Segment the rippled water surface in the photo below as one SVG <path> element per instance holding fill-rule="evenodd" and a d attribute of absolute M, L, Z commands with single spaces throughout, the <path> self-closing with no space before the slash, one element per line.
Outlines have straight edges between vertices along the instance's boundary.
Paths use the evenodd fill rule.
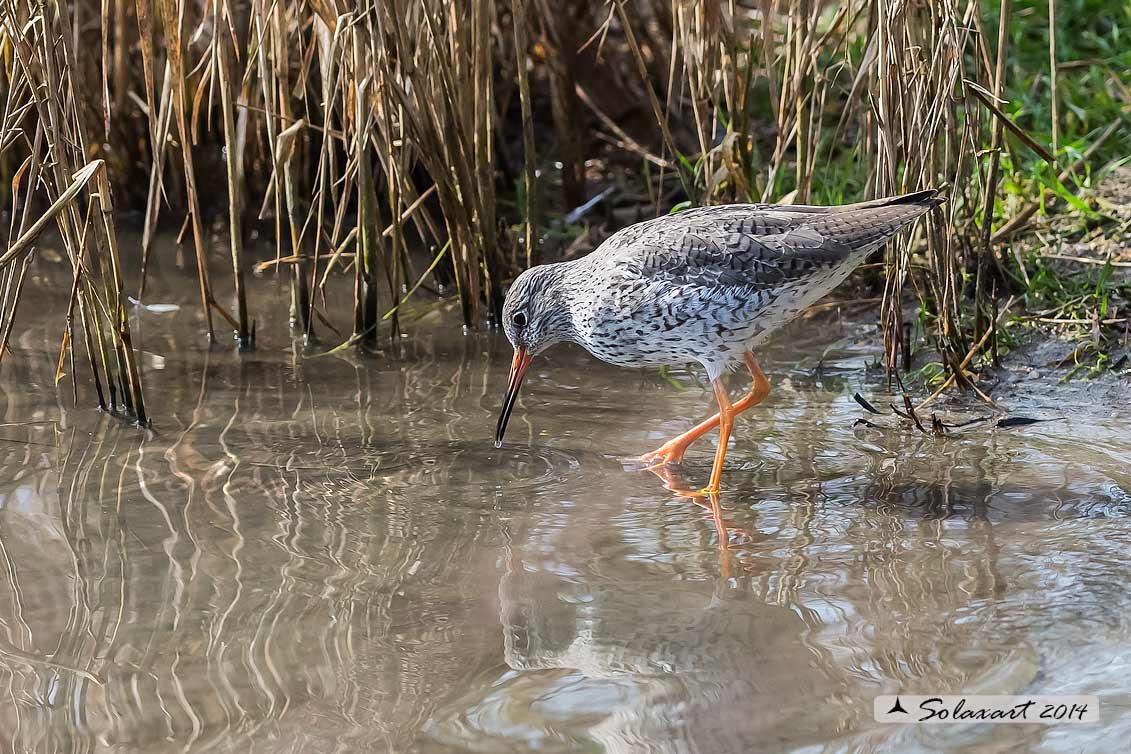
<path fill-rule="evenodd" d="M 689 377 L 616 370 L 571 349 L 553 352 L 533 366 L 503 450 L 490 441 L 511 352 L 500 336 L 462 333 L 427 316 L 380 359 L 298 358 L 278 326 L 260 325 L 260 350 L 246 356 L 204 346 L 190 282 L 155 282 L 146 302 L 183 303 L 179 311 L 143 311 L 135 317 L 154 429 L 148 434 L 91 410 L 88 385 L 74 409 L 69 381 L 53 386 L 60 323 L 36 302 L 22 311 L 23 326 L 0 376 L 0 750 L 71 752 L 537 752 L 1125 751 L 1131 730 L 1131 442 L 1127 417 L 1034 400 L 1019 409 L 1052 421 L 1006 430 L 977 427 L 940 440 L 906 429 L 857 427 L 856 390 L 886 405 L 870 331 L 827 316 L 792 329 L 761 357 L 775 392 L 738 423 L 719 514 L 672 494 L 629 461 L 705 415 L 713 399 Z M 975 728 L 882 726 L 871 721 L 874 695 L 897 692 L 1099 693 L 1103 704 L 1101 725 Z M 693 485 L 706 481 L 713 445 L 704 440 L 689 456 L 685 474 Z M 36 280 L 35 302 L 67 296 L 66 278 Z M 260 320 L 265 296 L 285 297 L 271 280 L 255 283 Z"/>

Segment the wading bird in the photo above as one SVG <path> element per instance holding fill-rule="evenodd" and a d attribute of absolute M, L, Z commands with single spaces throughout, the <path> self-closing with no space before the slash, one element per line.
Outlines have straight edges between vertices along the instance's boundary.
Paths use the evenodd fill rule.
<path fill-rule="evenodd" d="M 639 223 L 616 232 L 588 256 L 572 261 L 536 266 L 522 273 L 508 291 L 503 308 L 503 328 L 515 351 L 496 432 L 495 445 L 500 448 L 524 375 L 534 357 L 558 342 L 574 342 L 605 362 L 625 367 L 668 366 L 698 362 L 707 370 L 720 411 L 642 458 L 652 469 L 681 462 L 688 446 L 717 425 L 719 440 L 709 484 L 704 492 L 717 492 L 735 416 L 764 400 L 771 388 L 753 352 L 774 332 L 841 283 L 855 267 L 902 228 L 944 201 L 935 189 L 901 196 L 835 207 L 747 204 L 701 207 Z M 731 403 L 721 376 L 739 363 L 744 363 L 753 378 L 749 394 Z"/>

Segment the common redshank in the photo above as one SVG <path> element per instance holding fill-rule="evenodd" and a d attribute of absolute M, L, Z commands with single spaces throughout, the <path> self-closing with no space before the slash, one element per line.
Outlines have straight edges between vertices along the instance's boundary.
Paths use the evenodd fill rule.
<path fill-rule="evenodd" d="M 865 258 L 903 228 L 944 200 L 935 189 L 896 197 L 834 207 L 755 204 L 720 205 L 692 209 L 632 225 L 613 234 L 592 253 L 576 260 L 533 267 L 520 275 L 508 291 L 503 308 L 503 328 L 514 349 L 508 385 L 497 426 L 495 444 L 500 447 L 520 386 L 533 357 L 559 342 L 574 342 L 607 363 L 629 367 L 701 364 L 711 380 L 719 412 L 640 459 L 652 468 L 680 464 L 689 445 L 717 426 L 719 439 L 707 492 L 717 493 L 735 416 L 764 400 L 771 388 L 753 353 L 770 335 L 840 284 Z M 753 378 L 750 392 L 732 404 L 721 376 L 743 362 Z"/>

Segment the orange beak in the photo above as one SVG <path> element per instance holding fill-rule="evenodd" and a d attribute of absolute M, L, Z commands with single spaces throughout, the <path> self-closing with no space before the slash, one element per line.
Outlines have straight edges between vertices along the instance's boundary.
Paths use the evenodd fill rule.
<path fill-rule="evenodd" d="M 522 381 L 529 365 L 533 358 L 524 347 L 516 347 L 513 359 L 507 388 L 497 426 L 495 440 L 495 448 L 501 447 L 509 418 L 517 398 Z"/>

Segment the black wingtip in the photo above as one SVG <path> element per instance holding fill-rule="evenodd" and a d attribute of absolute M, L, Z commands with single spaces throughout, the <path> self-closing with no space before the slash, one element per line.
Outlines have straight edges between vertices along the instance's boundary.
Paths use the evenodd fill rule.
<path fill-rule="evenodd" d="M 888 207 L 913 207 L 920 210 L 915 216 L 941 205 L 948 200 L 943 191 L 944 187 L 928 189 L 897 196 L 886 197 L 849 205 L 831 208 L 835 211 L 867 210 Z"/>
<path fill-rule="evenodd" d="M 940 205 L 947 201 L 946 195 L 941 193 L 942 189 L 936 189 L 932 188 L 892 198 L 888 200 L 887 204 L 894 205 L 926 205 L 930 207 L 935 207 Z"/>

